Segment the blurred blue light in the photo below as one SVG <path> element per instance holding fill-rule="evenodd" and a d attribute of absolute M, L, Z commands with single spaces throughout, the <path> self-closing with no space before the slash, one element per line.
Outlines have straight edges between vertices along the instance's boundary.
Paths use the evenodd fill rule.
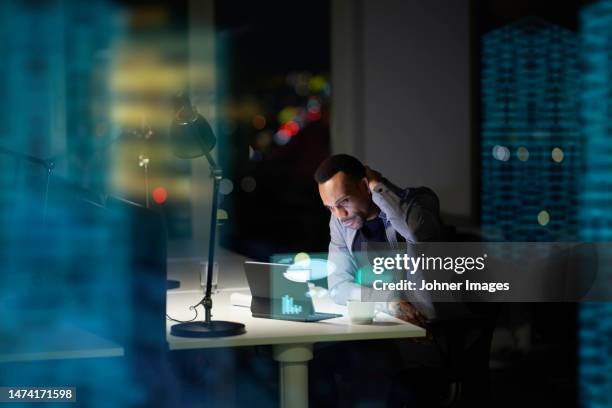
<path fill-rule="evenodd" d="M 584 189 L 580 199 L 581 219 L 581 239 L 587 241 L 610 241 L 612 237 L 612 157 L 609 152 L 612 146 L 611 119 L 609 109 L 611 102 L 612 76 L 609 68 L 612 61 L 610 53 L 609 42 L 612 35 L 612 1 L 601 1 L 584 8 L 581 14 L 582 40 L 582 60 L 584 64 L 582 103 L 582 120 L 585 139 L 585 172 Z M 608 303 L 582 303 L 580 310 L 580 348 L 579 352 L 580 364 L 580 405 L 587 407 L 612 407 L 612 350 L 609 344 L 612 333 L 612 305 Z M 601 278 L 612 286 L 612 271 L 601 271 L 607 275 Z M 556 156 L 565 162 L 565 148 L 561 153 Z"/>

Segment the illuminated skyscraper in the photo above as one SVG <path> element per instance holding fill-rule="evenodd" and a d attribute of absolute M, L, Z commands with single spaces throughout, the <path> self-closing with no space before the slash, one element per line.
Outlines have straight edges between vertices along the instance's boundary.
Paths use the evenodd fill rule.
<path fill-rule="evenodd" d="M 482 192 L 482 225 L 485 236 L 490 239 L 513 241 L 550 241 L 575 239 L 578 228 L 578 183 L 580 175 L 581 142 L 578 121 L 577 94 L 578 90 L 577 35 L 570 31 L 535 18 L 528 18 L 487 33 L 482 39 Z"/>

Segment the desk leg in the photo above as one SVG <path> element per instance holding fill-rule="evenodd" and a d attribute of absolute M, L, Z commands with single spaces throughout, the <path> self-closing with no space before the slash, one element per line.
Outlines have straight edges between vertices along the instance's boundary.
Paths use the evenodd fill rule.
<path fill-rule="evenodd" d="M 274 360 L 279 362 L 280 394 L 280 408 L 308 408 L 308 361 L 313 358 L 313 344 L 305 343 L 307 344 L 281 344 L 273 346 L 273 350 Z"/>

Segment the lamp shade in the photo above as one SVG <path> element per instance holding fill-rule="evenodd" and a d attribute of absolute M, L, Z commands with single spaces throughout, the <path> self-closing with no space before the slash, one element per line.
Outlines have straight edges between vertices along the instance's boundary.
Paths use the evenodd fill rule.
<path fill-rule="evenodd" d="M 185 122 L 176 119 L 172 122 L 170 130 L 170 136 L 172 148 L 174 155 L 180 158 L 187 159 L 191 159 L 203 156 L 210 152 L 216 146 L 216 139 L 209 123 L 202 115 L 196 114 L 194 118 L 189 121 Z"/>
<path fill-rule="evenodd" d="M 206 119 L 193 108 L 188 97 L 185 93 L 179 93 L 173 99 L 175 115 L 170 127 L 170 136 L 172 148 L 174 155 L 180 158 L 187 159 L 192 159 L 206 155 L 216 146 L 216 139 L 210 125 Z"/>

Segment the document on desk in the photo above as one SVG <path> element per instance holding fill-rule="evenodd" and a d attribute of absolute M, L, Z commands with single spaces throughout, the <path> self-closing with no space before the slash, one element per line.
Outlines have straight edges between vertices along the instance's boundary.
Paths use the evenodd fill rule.
<path fill-rule="evenodd" d="M 250 308 L 251 304 L 252 297 L 250 294 L 242 293 L 232 293 L 230 296 L 230 302 L 232 306 L 245 307 L 246 307 Z"/>

